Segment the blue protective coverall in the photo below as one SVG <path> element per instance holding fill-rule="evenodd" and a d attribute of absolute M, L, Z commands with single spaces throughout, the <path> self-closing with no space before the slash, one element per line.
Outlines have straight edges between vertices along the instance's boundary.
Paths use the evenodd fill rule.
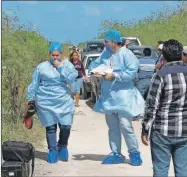
<path fill-rule="evenodd" d="M 77 71 L 72 64 L 72 63 L 67 60 L 63 60 L 62 65 L 56 68 L 52 65 L 50 61 L 43 62 L 38 65 L 33 73 L 32 77 L 32 81 L 28 88 L 27 93 L 27 100 L 36 100 L 37 113 L 42 126 L 47 127 L 59 123 L 62 125 L 71 125 L 73 121 L 74 109 L 74 103 L 70 93 L 67 87 L 67 85 L 75 81 L 75 80 L 78 75 Z"/>
<path fill-rule="evenodd" d="M 134 85 L 134 81 L 139 67 L 139 62 L 135 55 L 131 51 L 124 47 L 122 47 L 115 53 L 104 50 L 100 57 L 91 63 L 89 67 L 89 72 L 101 64 L 104 64 L 113 69 L 113 72 L 117 74 L 117 79 L 109 81 L 102 79 L 101 84 L 101 95 L 94 107 L 94 111 L 108 115 L 114 114 L 118 114 L 121 116 L 128 118 L 132 118 L 144 112 L 144 100 L 140 93 Z"/>

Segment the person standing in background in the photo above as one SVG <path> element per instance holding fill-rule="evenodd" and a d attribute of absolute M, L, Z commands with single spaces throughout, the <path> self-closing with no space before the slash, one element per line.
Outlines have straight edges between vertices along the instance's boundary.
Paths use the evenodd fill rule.
<path fill-rule="evenodd" d="M 184 63 L 187 63 L 187 46 L 184 46 L 183 48 L 183 52 L 182 59 Z"/>
<path fill-rule="evenodd" d="M 75 81 L 71 84 L 70 83 L 70 88 L 72 95 L 73 98 L 75 98 L 75 106 L 78 107 L 79 107 L 80 93 L 81 86 L 83 82 L 83 79 L 87 80 L 87 79 L 84 66 L 83 65 L 82 61 L 79 60 L 79 53 L 77 52 L 72 52 L 70 56 L 70 61 L 74 66 L 77 71 L 78 71 L 78 75 Z"/>
<path fill-rule="evenodd" d="M 162 50 L 164 42 L 165 41 L 158 41 L 157 48 L 159 54 L 158 59 L 156 63 L 156 70 L 159 70 L 162 66 L 163 65 L 162 60 L 163 56 L 162 55 Z"/>

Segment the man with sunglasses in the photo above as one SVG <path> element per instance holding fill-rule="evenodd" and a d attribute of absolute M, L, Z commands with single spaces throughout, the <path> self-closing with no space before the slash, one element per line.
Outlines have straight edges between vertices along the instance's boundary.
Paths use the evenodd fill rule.
<path fill-rule="evenodd" d="M 94 107 L 94 111 L 105 114 L 106 122 L 108 126 L 109 132 L 109 139 L 110 147 L 112 152 L 103 160 L 102 164 L 115 164 L 124 163 L 125 157 L 121 153 L 121 133 L 124 137 L 127 145 L 128 151 L 130 158 L 130 164 L 134 166 L 138 166 L 142 164 L 142 159 L 141 159 L 137 140 L 132 124 L 132 118 L 144 112 L 144 101 L 140 93 L 134 85 L 134 80 L 139 67 L 139 62 L 135 55 L 131 51 L 125 47 L 121 47 L 121 35 L 119 31 L 113 30 L 107 30 L 105 38 L 105 49 L 99 58 L 94 61 L 90 64 L 89 71 L 90 71 L 102 64 L 109 68 L 114 72 L 110 73 L 106 73 L 101 82 L 101 95 Z"/>
<path fill-rule="evenodd" d="M 182 59 L 184 63 L 187 63 L 187 46 L 184 46 L 183 48 L 183 52 Z"/>

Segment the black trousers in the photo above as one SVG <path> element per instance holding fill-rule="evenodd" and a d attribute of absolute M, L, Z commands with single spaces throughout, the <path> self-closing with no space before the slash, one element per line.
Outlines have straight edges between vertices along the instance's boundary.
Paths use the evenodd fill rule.
<path fill-rule="evenodd" d="M 71 127 L 70 125 L 64 125 L 58 124 L 60 130 L 59 135 L 59 139 L 57 144 L 57 134 L 56 136 L 57 130 L 57 124 L 47 127 L 46 128 L 46 137 L 49 151 L 54 151 L 58 150 L 58 146 L 59 148 L 62 147 L 66 147 L 68 144 L 68 140 L 70 135 Z"/>

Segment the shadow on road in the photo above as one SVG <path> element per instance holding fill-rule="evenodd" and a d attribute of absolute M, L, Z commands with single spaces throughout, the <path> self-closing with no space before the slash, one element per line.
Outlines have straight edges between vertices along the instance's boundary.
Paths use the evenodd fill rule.
<path fill-rule="evenodd" d="M 91 99 L 88 99 L 86 102 L 87 106 L 91 108 L 92 110 L 93 108 L 95 103 L 92 102 Z"/>
<path fill-rule="evenodd" d="M 100 161 L 102 162 L 106 157 L 107 155 L 92 154 L 79 154 L 71 156 L 73 157 L 73 160 L 79 160 L 80 161 L 85 160 Z M 125 161 L 126 164 L 129 164 L 130 162 L 129 158 L 128 160 L 127 158 Z"/>
<path fill-rule="evenodd" d="M 36 151 L 35 154 L 35 158 L 42 160 L 47 161 L 47 152 Z"/>
<path fill-rule="evenodd" d="M 77 155 L 72 155 L 72 160 L 82 161 L 85 160 L 98 161 L 102 162 L 106 157 L 108 155 L 93 154 L 75 154 Z M 47 161 L 47 152 L 36 151 L 35 154 L 36 159 L 41 159 L 39 160 Z M 125 164 L 130 164 L 130 160 L 128 159 L 126 159 L 125 162 Z"/>

